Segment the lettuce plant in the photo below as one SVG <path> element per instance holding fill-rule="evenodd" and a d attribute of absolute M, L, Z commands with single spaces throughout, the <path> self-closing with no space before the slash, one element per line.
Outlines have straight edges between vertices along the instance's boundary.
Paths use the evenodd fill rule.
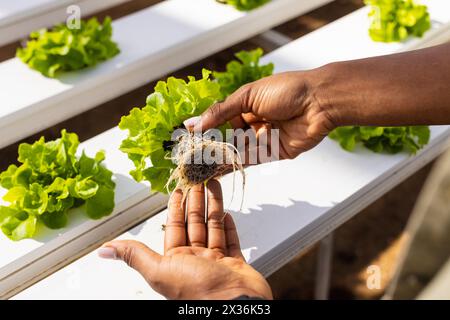
<path fill-rule="evenodd" d="M 25 47 L 18 49 L 16 55 L 31 68 L 36 70 L 48 77 L 55 77 L 60 72 L 76 70 L 96 65 L 98 63 L 113 57 L 119 53 L 120 51 L 116 43 L 112 41 L 112 23 L 110 18 L 106 16 L 102 25 L 96 18 L 92 18 L 87 21 L 81 21 L 80 28 L 76 29 L 69 28 L 66 24 L 61 24 L 57 25 L 51 30 L 44 29 L 31 33 L 30 38 Z"/>
<path fill-rule="evenodd" d="M 385 42 L 396 42 L 404 40 L 410 35 L 418 37 L 422 37 L 423 35 L 431 26 L 429 14 L 425 5 L 416 4 L 414 0 L 365 0 L 365 3 L 371 6 L 371 10 L 369 14 L 372 20 L 369 30 L 369 35 L 374 41 Z"/>
<path fill-rule="evenodd" d="M 275 66 L 271 63 L 264 65 L 259 64 L 260 59 L 263 54 L 263 50 L 260 48 L 250 51 L 241 51 L 235 54 L 239 61 L 233 60 L 226 65 L 226 71 L 222 72 L 213 72 L 214 77 L 219 84 L 222 95 L 224 99 L 245 84 L 252 82 L 267 76 L 272 75 Z"/>
<path fill-rule="evenodd" d="M 122 117 L 118 128 L 129 131 L 128 138 L 122 142 L 120 150 L 128 154 L 129 159 L 133 161 L 135 169 L 129 173 L 138 181 L 146 180 L 150 182 L 153 191 L 166 192 L 165 187 L 171 172 L 176 166 L 169 158 L 172 150 L 172 134 L 175 129 L 181 128 L 183 121 L 191 117 L 200 115 L 210 106 L 221 99 L 220 85 L 210 79 L 211 72 L 203 69 L 203 77 L 197 80 L 193 77 L 189 77 L 187 83 L 185 80 L 172 77 L 168 78 L 166 82 L 160 80 L 156 85 L 152 94 L 148 96 L 145 107 L 132 109 L 129 115 Z"/>
<path fill-rule="evenodd" d="M 0 185 L 8 190 L 2 200 L 9 202 L 9 206 L 0 206 L 0 227 L 4 234 L 14 241 L 34 237 L 39 222 L 50 228 L 57 229 L 66 226 L 68 219 L 69 209 L 83 205 L 89 218 L 98 219 L 108 215 L 114 210 L 114 194 L 115 184 L 112 180 L 112 173 L 101 164 L 105 157 L 104 152 L 98 152 L 94 158 L 90 158 L 83 152 L 80 157 L 76 156 L 79 141 L 77 135 L 63 130 L 59 139 L 47 142 L 43 137 L 33 144 L 22 143 L 18 148 L 20 166 L 10 165 L 7 170 L 0 174 Z"/>
<path fill-rule="evenodd" d="M 397 153 L 405 150 L 411 154 L 415 154 L 420 149 L 428 143 L 430 136 L 430 129 L 426 126 L 385 127 L 353 126 L 349 126 L 347 127 L 340 127 L 332 131 L 329 136 L 333 139 L 338 141 L 343 149 L 350 151 L 354 150 L 354 149 L 358 143 L 362 143 L 365 147 L 375 152 Z"/>
<path fill-rule="evenodd" d="M 259 66 L 259 59 L 262 54 L 262 50 L 258 49 L 250 52 L 243 51 L 236 54 L 240 62 L 234 60 L 228 64 L 226 72 L 214 72 L 215 79 L 211 79 L 211 71 L 203 70 L 202 79 L 188 77 L 188 81 L 171 77 L 166 82 L 162 81 L 157 83 L 152 94 L 147 97 L 146 104 L 143 108 L 135 108 L 130 111 L 129 115 L 123 116 L 118 127 L 123 130 L 128 130 L 128 137 L 122 142 L 120 150 L 128 154 L 129 159 L 134 162 L 135 168 L 130 173 L 136 181 L 146 180 L 150 182 L 153 191 L 162 192 L 167 192 L 166 184 L 177 165 L 170 159 L 173 147 L 172 134 L 176 129 L 183 127 L 183 122 L 190 117 L 201 115 L 204 111 L 214 103 L 223 99 L 244 84 L 271 74 L 273 70 L 273 64 Z M 169 186 L 169 190 L 176 186 L 174 184 Z M 226 129 L 226 125 L 219 129 Z"/>

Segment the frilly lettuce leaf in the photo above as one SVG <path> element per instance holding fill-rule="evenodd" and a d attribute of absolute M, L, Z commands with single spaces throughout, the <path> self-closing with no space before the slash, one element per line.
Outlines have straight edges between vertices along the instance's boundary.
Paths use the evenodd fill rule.
<path fill-rule="evenodd" d="M 0 206 L 0 227 L 5 235 L 16 241 L 25 238 L 31 238 L 35 234 L 37 223 L 41 222 L 48 227 L 54 229 L 66 226 L 68 218 L 67 214 L 70 209 L 86 203 L 86 214 L 94 220 L 110 214 L 114 207 L 114 194 L 115 184 L 112 180 L 112 172 L 105 168 L 101 163 L 104 159 L 104 152 L 98 152 L 94 159 L 90 158 L 83 152 L 80 158 L 76 156 L 79 141 L 77 135 L 63 130 L 60 139 L 47 142 L 43 137 L 33 144 L 22 143 L 19 147 L 19 157 L 20 166 L 10 165 L 7 170 L 0 174 L 0 185 L 8 191 L 3 198 L 10 206 Z"/>
<path fill-rule="evenodd" d="M 191 117 L 200 115 L 210 106 L 221 99 L 220 85 L 210 79 L 211 72 L 203 69 L 203 77 L 197 80 L 193 77 L 189 77 L 187 83 L 185 80 L 172 77 L 168 78 L 166 82 L 160 80 L 156 85 L 152 94 L 147 97 L 146 106 L 141 109 L 137 108 L 132 109 L 128 116 L 123 116 L 118 127 L 123 130 L 128 130 L 128 138 L 122 142 L 120 150 L 128 154 L 129 159 L 133 161 L 135 169 L 129 173 L 138 181 L 146 180 L 150 182 L 152 191 L 167 192 L 165 186 L 170 175 L 171 170 L 175 168 L 175 164 L 169 159 L 172 148 L 172 134 L 175 129 L 182 127 L 183 121 Z"/>
<path fill-rule="evenodd" d="M 112 41 L 112 23 L 111 18 L 106 17 L 102 25 L 96 18 L 92 18 L 86 21 L 82 20 L 79 29 L 69 29 L 66 24 L 58 24 L 51 30 L 43 29 L 31 33 L 30 38 L 25 47 L 18 49 L 16 55 L 31 68 L 36 70 L 48 77 L 55 77 L 60 72 L 76 70 L 95 65 L 100 62 L 113 57 L 119 53 L 120 51 L 116 43 Z"/>
<path fill-rule="evenodd" d="M 369 14 L 372 20 L 369 30 L 369 35 L 374 41 L 385 42 L 396 42 L 404 40 L 410 35 L 418 37 L 422 37 L 425 32 L 431 28 L 430 17 L 426 6 L 417 4 L 414 0 L 365 0 L 366 4 L 371 6 L 372 8 Z"/>
<path fill-rule="evenodd" d="M 392 153 L 392 154 L 404 151 L 414 154 L 428 143 L 430 136 L 430 129 L 426 126 L 385 127 L 350 126 L 337 128 L 331 132 L 329 137 L 339 142 L 342 148 L 348 151 L 352 151 L 358 143 L 362 143 L 367 148 L 377 153 L 382 152 Z"/>
<path fill-rule="evenodd" d="M 235 54 L 239 61 L 233 60 L 227 64 L 225 72 L 214 72 L 213 75 L 216 80 L 219 84 L 221 89 L 222 98 L 225 98 L 241 87 L 243 85 L 258 80 L 267 76 L 272 75 L 275 66 L 271 63 L 264 65 L 259 65 L 259 61 L 264 51 L 260 48 L 256 49 L 251 51 L 241 51 Z"/>

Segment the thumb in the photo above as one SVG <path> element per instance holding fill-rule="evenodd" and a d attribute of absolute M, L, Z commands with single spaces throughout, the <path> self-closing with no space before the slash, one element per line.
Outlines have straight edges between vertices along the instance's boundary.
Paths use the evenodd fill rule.
<path fill-rule="evenodd" d="M 194 126 L 194 131 L 205 131 L 209 129 L 216 128 L 222 125 L 243 113 L 249 112 L 251 108 L 250 103 L 248 103 L 250 94 L 251 86 L 245 85 L 228 97 L 225 101 L 216 103 L 203 113 L 200 119 Z"/>
<path fill-rule="evenodd" d="M 141 242 L 130 240 L 115 240 L 117 241 L 106 242 L 98 251 L 98 255 L 103 258 L 110 259 L 119 259 L 127 263 L 131 267 L 137 271 L 150 283 L 156 276 L 156 270 L 158 270 L 159 263 L 161 262 L 162 256 L 152 250 Z"/>

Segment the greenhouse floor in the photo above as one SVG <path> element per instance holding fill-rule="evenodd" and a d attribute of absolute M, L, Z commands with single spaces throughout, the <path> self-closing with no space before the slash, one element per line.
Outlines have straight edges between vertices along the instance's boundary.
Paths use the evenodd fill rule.
<path fill-rule="evenodd" d="M 402 232 L 418 194 L 433 164 L 427 166 L 402 183 L 337 230 L 334 234 L 334 256 L 331 278 L 330 299 L 377 299 L 383 294 L 385 286 L 389 282 L 403 238 Z M 26 139 L 30 142 L 43 135 L 50 140 L 57 137 L 62 128 L 79 133 L 80 140 L 85 140 L 117 125 L 122 115 L 127 114 L 131 108 L 144 105 L 146 97 L 151 91 L 155 83 L 149 83 L 142 87 Z M 316 256 L 317 250 L 313 247 L 309 252 L 297 258 L 268 278 L 276 298 L 304 299 L 313 298 Z M 362 6 L 362 0 L 339 0 L 275 28 L 275 30 L 293 39 L 297 38 L 355 10 Z M 258 36 L 209 57 L 197 63 L 176 72 L 175 76 L 199 75 L 202 67 L 218 70 L 223 69 L 226 63 L 232 59 L 234 51 L 262 46 L 266 52 L 275 48 Z M 157 0 L 134 0 L 125 10 L 125 5 L 106 11 L 98 17 L 109 15 L 116 18 L 158 2 Z M 366 268 L 372 264 L 379 265 L 382 273 L 382 284 L 379 290 L 368 290 L 366 284 Z M 15 161 L 18 143 L 0 150 L 0 170 L 4 170 L 7 165 Z M 17 43 L 0 48 L 0 61 L 10 58 L 14 55 Z"/>

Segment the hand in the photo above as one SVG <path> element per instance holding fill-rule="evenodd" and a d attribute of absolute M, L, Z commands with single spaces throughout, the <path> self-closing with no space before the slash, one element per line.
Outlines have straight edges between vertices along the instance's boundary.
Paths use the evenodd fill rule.
<path fill-rule="evenodd" d="M 315 146 L 335 127 L 326 107 L 320 103 L 314 92 L 314 87 L 311 82 L 317 74 L 310 72 L 287 72 L 267 77 L 243 86 L 223 102 L 217 103 L 208 109 L 201 117 L 198 122 L 188 120 L 184 125 L 189 126 L 194 125 L 194 130 L 205 130 L 218 127 L 228 120 L 234 128 L 254 129 L 257 137 L 262 133 L 272 128 L 279 129 L 280 151 L 279 159 L 291 159 Z"/>
<path fill-rule="evenodd" d="M 163 257 L 142 243 L 134 241 L 114 241 L 105 243 L 99 251 L 99 255 L 106 258 L 114 258 L 121 259 L 141 274 L 153 289 L 169 299 L 231 299 L 244 295 L 272 299 L 271 289 L 263 276 L 246 263 L 241 253 L 237 231 L 232 218 L 229 214 L 224 214 L 221 188 L 219 182 L 212 180 L 207 184 L 207 214 L 208 221 L 205 225 L 205 189 L 203 185 L 195 186 L 188 195 L 187 226 L 185 222 L 185 211 L 182 204 L 182 195 L 179 190 L 175 191 L 171 197 L 165 232 L 165 245 Z"/>

